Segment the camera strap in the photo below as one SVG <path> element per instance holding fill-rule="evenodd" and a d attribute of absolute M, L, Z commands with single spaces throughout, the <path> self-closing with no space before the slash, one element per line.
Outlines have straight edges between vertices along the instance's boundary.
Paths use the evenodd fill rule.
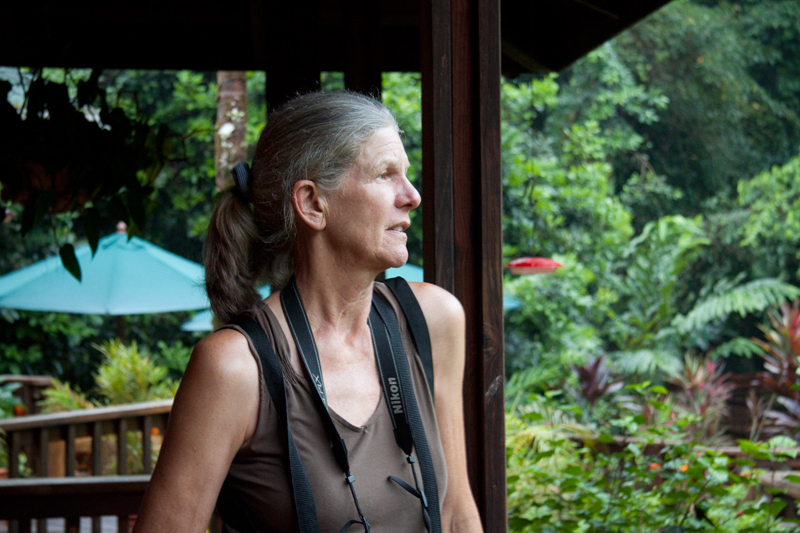
<path fill-rule="evenodd" d="M 434 380 L 431 343 L 429 333 L 423 312 L 407 281 L 401 277 L 394 277 L 383 282 L 392 292 L 402 308 L 423 367 L 432 400 L 434 399 Z"/>
<path fill-rule="evenodd" d="M 441 531 L 437 488 L 434 469 L 415 395 L 407 360 L 396 316 L 391 306 L 375 293 L 368 321 L 378 369 L 383 388 L 384 398 L 392 420 L 396 442 L 406 455 L 415 481 L 416 489 L 394 475 L 388 477 L 420 500 L 425 524 L 428 531 L 437 533 Z M 292 278 L 281 293 L 281 303 L 300 356 L 315 388 L 315 402 L 330 440 L 334 455 L 347 480 L 360 519 L 347 522 L 342 531 L 347 531 L 351 524 L 360 523 L 369 532 L 369 525 L 360 508 L 354 486 L 355 477 L 351 474 L 346 445 L 337 430 L 329 414 L 318 350 L 294 278 Z M 419 486 L 412 449 L 416 449 L 424 485 L 430 498 Z M 432 388 L 432 374 L 428 381 Z"/>
<path fill-rule="evenodd" d="M 291 480 L 296 512 L 301 533 L 319 533 L 315 504 L 309 480 L 301 458 L 294 441 L 290 425 L 284 378 L 280 364 L 272 345 L 263 329 L 251 316 L 240 314 L 230 322 L 242 328 L 251 340 L 261 362 L 262 371 L 270 396 L 286 432 Z M 233 526 L 243 533 L 255 530 L 241 511 L 243 504 L 234 499 L 229 498 L 234 504 L 232 512 L 222 515 L 224 521 L 231 521 Z M 218 501 L 218 508 L 223 508 Z M 237 524 L 237 520 L 244 523 Z"/>

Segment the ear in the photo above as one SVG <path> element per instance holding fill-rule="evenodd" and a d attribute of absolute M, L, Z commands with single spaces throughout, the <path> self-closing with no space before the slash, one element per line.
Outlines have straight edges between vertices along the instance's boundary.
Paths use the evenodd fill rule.
<path fill-rule="evenodd" d="M 311 228 L 318 231 L 324 229 L 326 224 L 325 211 L 325 199 L 322 192 L 314 182 L 310 180 L 300 180 L 294 184 L 292 191 L 292 201 L 297 216 Z"/>

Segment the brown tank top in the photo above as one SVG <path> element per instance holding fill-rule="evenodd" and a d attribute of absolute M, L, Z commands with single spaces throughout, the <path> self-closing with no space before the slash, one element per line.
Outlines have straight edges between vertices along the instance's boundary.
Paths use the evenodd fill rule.
<path fill-rule="evenodd" d="M 395 442 L 391 418 L 383 398 L 364 427 L 354 426 L 331 409 L 331 417 L 346 445 L 359 503 L 374 533 L 425 533 L 419 500 L 387 478 L 392 474 L 414 486 L 413 476 L 404 454 Z M 313 397 L 315 393 L 306 374 L 298 375 L 291 366 L 289 345 L 277 318 L 264 302 L 260 302 L 247 312 L 262 326 L 274 348 L 284 374 L 292 432 L 312 488 L 321 533 L 338 533 L 347 521 L 358 517 L 345 477 L 335 459 Z M 223 492 L 244 504 L 251 522 L 259 532 L 293 532 L 299 530 L 293 502 L 285 435 L 262 375 L 260 379 L 260 409 L 258 423 L 251 443 L 239 451 L 234 458 L 223 486 Z M 436 474 L 440 504 L 444 501 L 447 488 L 447 472 L 433 403 L 421 363 L 402 309 L 393 294 L 384 284 L 376 282 L 374 287 L 393 307 L 397 315 L 416 395 Z M 261 370 L 260 360 L 248 336 L 251 351 Z M 362 526 L 355 524 L 350 531 L 362 531 Z M 227 326 L 236 329 L 247 336 L 239 327 Z"/>

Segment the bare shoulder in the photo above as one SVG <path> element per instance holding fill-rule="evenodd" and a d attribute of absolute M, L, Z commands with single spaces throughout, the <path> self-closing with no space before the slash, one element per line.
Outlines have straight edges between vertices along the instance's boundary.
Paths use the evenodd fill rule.
<path fill-rule="evenodd" d="M 247 339 L 239 332 L 233 329 L 226 328 L 215 332 L 201 340 L 195 347 L 186 373 L 193 378 L 196 373 L 202 375 L 204 380 L 209 379 L 219 380 L 222 385 L 240 386 L 255 383 L 257 386 L 258 367 L 251 353 Z"/>
<path fill-rule="evenodd" d="M 136 532 L 165 531 L 205 531 L 220 488 L 235 454 L 253 437 L 259 413 L 259 383 L 258 366 L 251 354 L 247 340 L 241 333 L 231 329 L 223 329 L 208 336 L 196 345 L 182 380 L 170 414 L 168 427 L 156 467 L 136 523 Z"/>
<path fill-rule="evenodd" d="M 434 284 L 418 282 L 408 283 L 421 306 L 432 337 L 436 334 L 458 334 L 463 328 L 465 317 L 463 308 L 459 300 L 452 294 L 446 290 Z"/>
<path fill-rule="evenodd" d="M 453 380 L 454 390 L 460 390 L 460 381 L 463 373 L 465 326 L 465 316 L 463 308 L 458 299 L 445 289 L 429 283 L 409 283 L 422 309 L 430 334 L 434 367 L 437 383 Z M 443 388 L 436 386 L 437 403 Z"/>

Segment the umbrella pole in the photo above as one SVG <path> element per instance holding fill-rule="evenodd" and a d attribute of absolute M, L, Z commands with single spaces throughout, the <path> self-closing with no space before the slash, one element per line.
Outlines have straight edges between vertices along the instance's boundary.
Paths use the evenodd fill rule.
<path fill-rule="evenodd" d="M 122 339 L 123 329 L 123 315 L 118 315 L 116 318 L 116 335 L 117 339 L 121 340 Z"/>

